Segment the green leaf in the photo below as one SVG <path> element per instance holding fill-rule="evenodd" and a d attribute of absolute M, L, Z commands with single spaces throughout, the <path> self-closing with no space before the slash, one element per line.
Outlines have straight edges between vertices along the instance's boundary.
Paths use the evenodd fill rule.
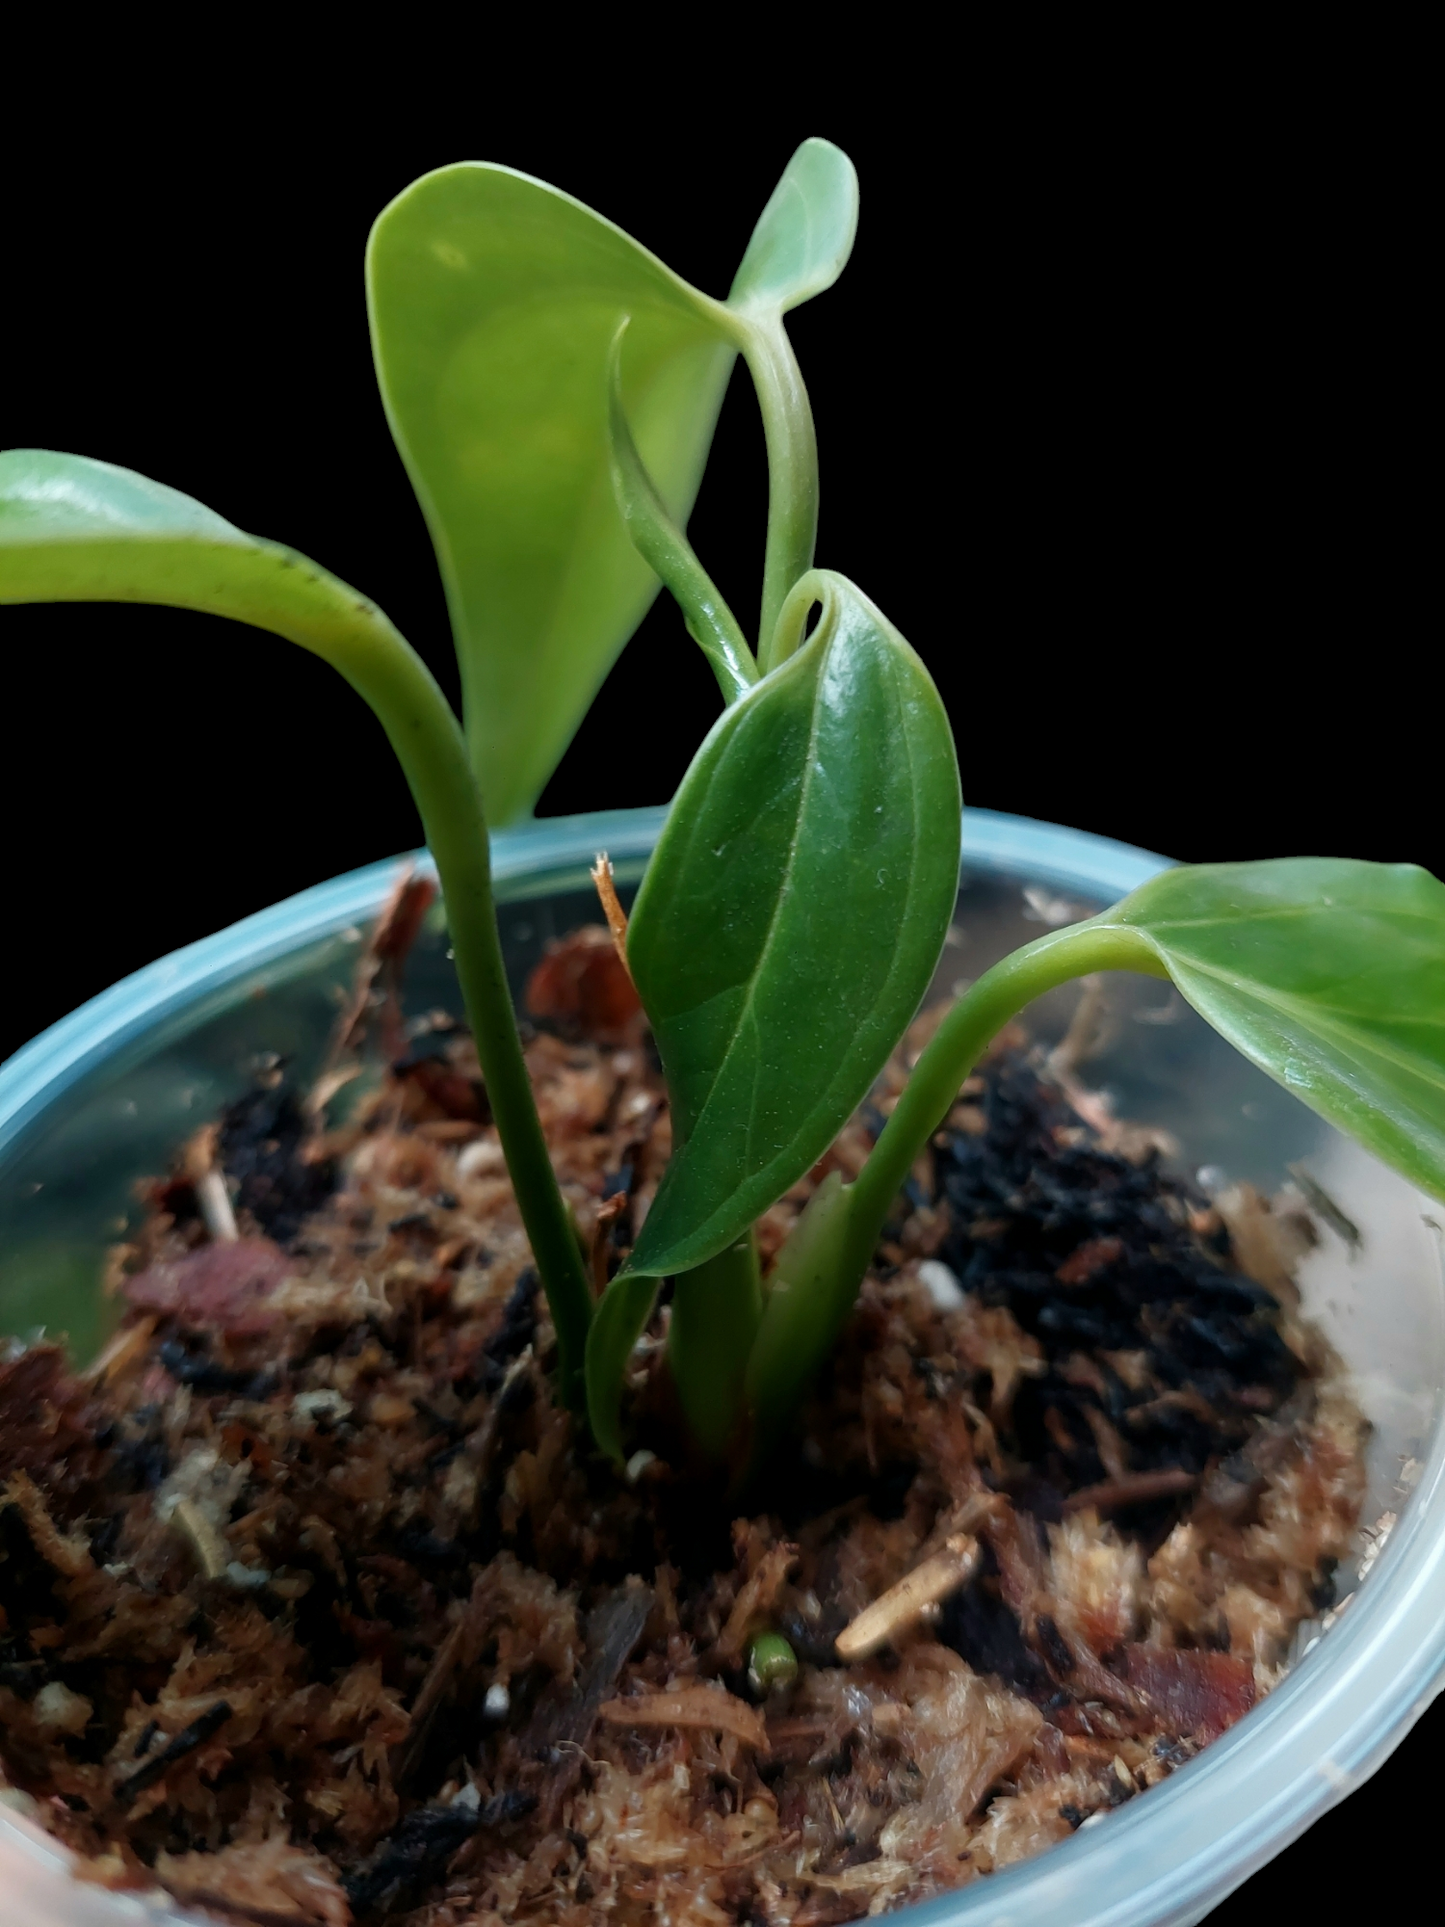
<path fill-rule="evenodd" d="M 619 1462 L 625 1457 L 621 1426 L 621 1397 L 629 1358 L 650 1317 L 658 1288 L 657 1279 L 624 1272 L 610 1282 L 594 1314 L 587 1340 L 585 1372 L 588 1417 L 596 1444 L 608 1456 Z"/>
<path fill-rule="evenodd" d="M 1170 869 L 1085 927 L 1121 927 L 1144 935 L 1186 999 L 1238 1049 L 1301 1099 L 1424 1189 L 1445 1198 L 1445 885 L 1418 866 L 1304 858 Z"/>
<path fill-rule="evenodd" d="M 425 175 L 390 204 L 374 225 L 366 258 L 369 306 L 378 377 L 392 430 L 427 518 L 446 587 L 463 684 L 468 745 L 492 822 L 504 823 L 531 808 L 602 680 L 657 592 L 656 577 L 635 551 L 614 502 L 609 475 L 607 361 L 621 318 L 631 316 L 623 372 L 625 408 L 644 462 L 674 522 L 685 524 L 700 480 L 740 327 L 724 306 L 699 293 L 618 228 L 557 189 L 501 166 L 462 163 Z"/>
<path fill-rule="evenodd" d="M 456 718 L 428 670 L 379 609 L 355 591 L 291 550 L 247 536 L 198 502 L 138 475 L 94 460 L 22 449 L 0 455 L 0 602 L 119 601 L 159 603 L 217 614 L 273 631 L 329 661 L 368 702 L 382 723 L 411 788 L 442 881 L 460 981 L 517 1198 L 558 1329 L 562 1387 L 569 1402 L 578 1396 L 590 1298 L 572 1225 L 557 1188 L 522 1058 L 497 934 L 490 880 L 487 827 Z"/>
<path fill-rule="evenodd" d="M 273 631 L 335 662 L 346 673 L 361 669 L 366 657 L 394 651 L 401 639 L 374 604 L 297 552 L 245 534 L 194 499 L 128 470 L 92 459 L 41 450 L 11 450 L 0 453 L 0 602 L 117 601 L 164 604 L 220 614 Z"/>
<path fill-rule="evenodd" d="M 679 1145 L 645 1223 L 629 1269 L 655 1275 L 690 1269 L 729 1245 L 820 1156 L 870 1086 L 918 1005 L 938 958 L 956 896 L 960 835 L 959 776 L 948 721 L 930 677 L 910 647 L 860 591 L 841 577 L 819 571 L 799 584 L 798 600 L 824 603 L 817 631 L 801 649 L 724 713 L 703 745 L 679 790 L 633 911 L 628 944 L 630 966 L 662 1051 Z"/>
<path fill-rule="evenodd" d="M 856 234 L 859 200 L 857 174 L 847 155 L 829 141 L 811 137 L 797 148 L 757 224 L 730 292 L 728 304 L 741 310 L 766 309 L 783 313 L 831 287 L 848 261 Z"/>

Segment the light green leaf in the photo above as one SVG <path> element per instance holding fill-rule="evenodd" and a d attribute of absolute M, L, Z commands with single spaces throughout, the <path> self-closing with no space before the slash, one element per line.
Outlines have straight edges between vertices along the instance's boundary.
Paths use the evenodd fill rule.
<path fill-rule="evenodd" d="M 960 837 L 959 777 L 948 720 L 928 673 L 906 642 L 859 590 L 840 577 L 819 571 L 799 584 L 798 600 L 824 602 L 816 634 L 794 655 L 723 714 L 684 779 L 634 907 L 627 946 L 631 968 L 663 1055 L 679 1144 L 629 1262 L 632 1271 L 660 1274 L 690 1269 L 728 1246 L 821 1155 L 866 1092 L 919 1004 L 935 966 L 955 901 Z"/>
<path fill-rule="evenodd" d="M 0 455 L 0 602 L 123 601 L 166 604 L 217 614 L 273 631 L 329 661 L 374 708 L 410 785 L 442 881 L 460 981 L 519 1204 L 557 1326 L 564 1397 L 578 1398 L 590 1298 L 570 1218 L 559 1194 L 529 1086 L 506 983 L 491 893 L 487 828 L 456 718 L 425 665 L 375 605 L 301 555 L 244 534 L 192 499 L 123 469 L 89 459 L 24 449 Z"/>
<path fill-rule="evenodd" d="M 245 534 L 200 503 L 144 476 L 96 460 L 41 450 L 10 450 L 0 454 L 0 602 L 113 601 L 167 604 L 227 616 L 275 632 L 332 661 L 353 680 L 402 649 L 421 668 L 385 617 L 369 600 L 295 551 Z"/>
<path fill-rule="evenodd" d="M 859 199 L 857 174 L 848 156 L 828 140 L 809 138 L 797 148 L 757 224 L 729 294 L 729 304 L 741 310 L 787 311 L 831 287 L 848 261 L 856 235 Z"/>
<path fill-rule="evenodd" d="M 1445 1198 L 1445 885 L 1418 866 L 1303 858 L 1178 868 L 1164 872 L 1080 930 L 1122 928 L 1144 936 L 1185 998 L 1238 1049 L 1306 1103 L 1432 1194 Z"/>
<path fill-rule="evenodd" d="M 463 683 L 468 744 L 491 822 L 504 823 L 531 808 L 605 675 L 657 592 L 657 579 L 635 551 L 613 500 L 609 471 L 607 361 L 621 318 L 631 316 L 623 365 L 623 400 L 642 458 L 674 522 L 685 524 L 700 481 L 740 325 L 723 306 L 692 288 L 621 230 L 559 190 L 502 166 L 463 163 L 425 175 L 390 204 L 373 227 L 367 258 L 368 297 L 378 377 L 394 436 L 428 520 L 447 592 Z"/>

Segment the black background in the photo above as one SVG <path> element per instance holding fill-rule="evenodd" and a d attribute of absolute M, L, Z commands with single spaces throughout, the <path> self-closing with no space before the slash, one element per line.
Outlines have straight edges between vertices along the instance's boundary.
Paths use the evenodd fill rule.
<path fill-rule="evenodd" d="M 853 153 L 864 188 L 858 248 L 840 285 L 792 319 L 818 421 L 823 485 L 819 562 L 853 575 L 917 646 L 943 690 L 958 732 L 967 801 L 1072 824 L 1192 860 L 1326 852 L 1445 865 L 1437 792 L 1437 627 L 1421 610 L 1425 251 L 1416 236 L 1408 114 L 1362 117 L 1348 88 L 1314 86 L 1286 60 L 1190 93 L 1178 52 L 1103 89 L 996 56 L 966 73 L 944 48 L 903 44 L 859 50 L 852 79 L 815 95 L 733 80 L 734 97 L 649 95 L 624 50 L 597 48 L 598 86 L 562 96 L 536 69 L 431 49 L 364 60 L 351 81 L 289 48 L 222 99 L 219 47 L 204 89 L 47 90 L 12 100 L 0 333 L 0 442 L 81 452 L 137 469 L 196 496 L 242 527 L 300 548 L 377 599 L 453 689 L 444 605 L 422 522 L 389 439 L 370 370 L 360 266 L 369 221 L 419 171 L 459 158 L 496 158 L 556 182 L 616 220 L 704 289 L 721 294 L 791 146 L 816 130 Z M 8 871 L 0 1056 L 123 973 L 297 889 L 419 841 L 415 815 L 374 721 L 327 667 L 275 638 L 178 611 L 87 607 L 0 611 L 6 691 L 0 782 Z M 539 806 L 542 814 L 665 800 L 717 708 L 711 677 L 664 599 L 630 645 Z M 1220 1924 L 1352 1910 L 1390 1864 L 1390 1885 L 1434 1872 L 1405 1822 L 1415 1782 L 1433 1787 L 1442 1722 L 1434 1715 L 1368 1787 L 1217 1912 Z M 730 395 L 691 535 L 745 621 L 755 612 L 766 494 L 756 407 L 739 377 Z"/>

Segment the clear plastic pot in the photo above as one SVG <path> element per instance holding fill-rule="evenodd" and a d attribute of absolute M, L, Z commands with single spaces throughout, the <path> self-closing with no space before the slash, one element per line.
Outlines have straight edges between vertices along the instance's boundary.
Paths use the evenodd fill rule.
<path fill-rule="evenodd" d="M 1361 1558 L 1338 1578 L 1348 1609 L 1301 1633 L 1291 1675 L 1237 1727 L 1161 1786 L 1036 1859 L 908 1911 L 910 1920 L 1010 1927 L 1134 1927 L 1193 1923 L 1381 1764 L 1441 1687 L 1445 1644 L 1445 1446 L 1439 1421 L 1445 1370 L 1445 1313 L 1436 1207 L 1326 1127 L 1232 1051 L 1155 979 L 1108 979 L 1102 1047 L 1086 1068 L 1089 1083 L 1109 1089 L 1121 1115 L 1167 1128 L 1204 1184 L 1245 1177 L 1269 1192 L 1302 1166 L 1361 1232 L 1358 1246 L 1327 1226 L 1301 1273 L 1306 1303 L 1352 1367 L 1358 1396 L 1374 1426 Z M 389 861 L 314 888 L 136 973 L 43 1034 L 0 1068 L 0 1331 L 67 1330 L 82 1354 L 101 1336 L 98 1266 L 133 1204 L 133 1179 L 158 1168 L 183 1136 L 247 1086 L 260 1053 L 288 1056 L 301 1076 L 318 1061 L 365 926 L 398 872 Z M 1161 867 L 1161 859 L 1102 838 L 975 810 L 967 818 L 958 919 L 939 972 L 945 990 L 1042 929 L 1111 902 Z M 598 914 L 585 871 L 598 847 L 611 851 L 623 889 L 639 879 L 663 816 L 651 810 L 545 821 L 495 839 L 495 866 L 509 966 L 519 984 L 549 937 Z M 0 1810 L 0 1888 L 5 1919 L 31 1927 L 116 1927 L 125 1919 L 184 1920 L 160 1897 L 116 1896 L 69 1880 L 63 1854 L 12 1797 Z M 409 970 L 408 1001 L 415 1009 L 458 1005 L 439 917 L 423 936 Z M 1045 1037 L 1063 1030 L 1080 993 L 1064 989 L 1036 1006 L 1029 1021 Z"/>

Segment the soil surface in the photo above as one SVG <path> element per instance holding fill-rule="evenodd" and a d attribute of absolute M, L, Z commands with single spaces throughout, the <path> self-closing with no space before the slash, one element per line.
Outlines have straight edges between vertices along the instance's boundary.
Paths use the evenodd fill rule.
<path fill-rule="evenodd" d="M 901 1198 L 846 1336 L 789 1449 L 739 1514 L 682 1444 L 665 1368 L 665 1302 L 634 1360 L 627 1474 L 600 1459 L 552 1396 L 553 1341 L 468 1037 L 441 1013 L 402 1032 L 383 929 L 320 1085 L 301 1093 L 274 1067 L 148 1191 L 144 1225 L 111 1266 L 123 1317 L 102 1359 L 78 1375 L 57 1346 L 14 1348 L 0 1363 L 0 1761 L 17 1803 L 77 1851 L 81 1877 L 264 1922 L 753 1922 L 822 1927 L 961 1884 L 1041 1850 L 1158 1782 L 1237 1719 L 1278 1680 L 1295 1628 L 1327 1608 L 1361 1503 L 1363 1426 L 1324 1343 L 1300 1320 L 1288 1276 L 1309 1221 L 1242 1188 L 1211 1204 L 1164 1170 L 1156 1148 L 1051 1080 L 1016 1032 L 969 1083 Z M 602 1284 L 635 1236 L 669 1153 L 662 1077 L 604 932 L 557 946 L 532 981 L 528 1058 L 550 1147 Z M 827 1170 L 856 1171 L 936 1012 L 921 1019 L 862 1114 L 759 1229 L 767 1259 Z M 797 1674 L 770 1687 L 748 1673 L 753 1639 L 768 1631 L 790 1642 Z"/>

